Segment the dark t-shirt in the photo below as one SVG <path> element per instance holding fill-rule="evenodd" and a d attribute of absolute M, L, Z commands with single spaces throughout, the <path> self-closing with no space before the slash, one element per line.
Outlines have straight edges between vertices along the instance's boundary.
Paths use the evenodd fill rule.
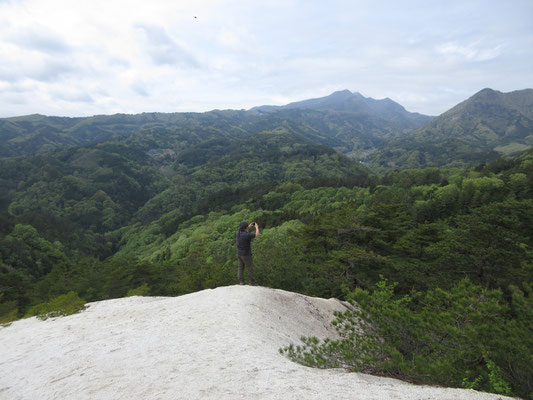
<path fill-rule="evenodd" d="M 251 248 L 251 240 L 253 240 L 256 236 L 257 235 L 244 231 L 237 231 L 236 233 L 237 247 L 237 254 L 243 256 L 245 256 L 252 255 Z"/>

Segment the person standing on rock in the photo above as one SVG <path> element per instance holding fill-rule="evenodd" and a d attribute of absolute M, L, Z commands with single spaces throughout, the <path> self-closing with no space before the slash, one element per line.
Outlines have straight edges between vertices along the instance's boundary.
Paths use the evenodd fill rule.
<path fill-rule="evenodd" d="M 236 233 L 238 265 L 238 278 L 241 285 L 245 285 L 244 278 L 244 269 L 245 265 L 248 270 L 249 281 L 250 285 L 255 285 L 252 254 L 251 247 L 251 241 L 260 235 L 260 232 L 258 224 L 254 222 L 250 223 L 244 221 L 240 223 L 239 229 Z M 247 232 L 251 227 L 255 227 L 255 233 Z"/>

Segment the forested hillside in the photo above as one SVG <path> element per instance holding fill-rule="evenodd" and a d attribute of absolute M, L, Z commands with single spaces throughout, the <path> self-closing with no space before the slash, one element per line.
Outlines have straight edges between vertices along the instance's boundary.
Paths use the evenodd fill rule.
<path fill-rule="evenodd" d="M 201 114 L 154 114 L 68 119 L 33 117 L 32 126 L 18 120 L 1 123 L 27 130 L 1 143 L 8 156 L 0 159 L 0 307 L 0 322 L 8 322 L 65 301 L 79 303 L 137 294 L 174 296 L 237 282 L 234 233 L 242 220 L 258 222 L 263 233 L 253 244 L 257 284 L 317 296 L 356 299 L 380 341 L 365 340 L 373 352 L 359 353 L 344 342 L 341 365 L 416 381 L 475 388 L 526 397 L 533 393 L 533 290 L 533 151 L 468 167 L 376 170 L 338 151 L 358 152 L 404 134 L 391 125 L 386 129 L 374 119 L 334 110 L 290 109 L 277 110 L 217 111 Z M 342 358 L 347 354 L 372 355 L 364 364 Z M 52 121 L 58 127 L 55 136 L 43 128 Z M 50 149 L 38 144 L 43 137 L 52 140 Z M 462 156 L 445 164 L 462 164 Z M 85 123 L 87 135 L 76 134 Z M 338 355 L 339 348 L 324 350 Z"/>
<path fill-rule="evenodd" d="M 316 143 L 325 144 L 342 152 L 358 155 L 383 143 L 383 139 L 400 135 L 421 126 L 432 118 L 418 114 L 407 112 L 403 107 L 389 99 L 375 100 L 345 90 L 323 98 L 279 108 L 259 107 L 247 111 L 219 110 L 203 113 L 146 113 L 134 115 L 121 114 L 80 118 L 47 117 L 40 115 L 0 119 L 0 157 L 40 154 L 68 147 L 94 144 L 109 141 L 138 140 L 147 136 L 143 144 L 156 153 L 163 148 L 176 153 L 189 145 L 217 137 L 235 137 L 283 128 L 299 133 Z"/>
<path fill-rule="evenodd" d="M 533 147 L 533 89 L 528 89 L 507 93 L 503 93 L 490 89 L 484 89 L 465 101 L 459 104 L 422 127 L 401 137 L 393 139 L 377 152 L 371 156 L 369 162 L 386 167 L 402 167 L 414 168 L 436 166 L 465 166 L 493 160 L 503 155 L 517 154 Z"/>
<path fill-rule="evenodd" d="M 247 110 L 219 110 L 203 113 L 146 113 L 135 115 L 122 114 L 81 118 L 48 117 L 40 115 L 0 119 L 0 157 L 42 154 L 71 147 L 93 145 L 110 141 L 131 144 L 155 157 L 171 157 L 192 145 L 217 138 L 232 138 L 282 129 L 301 135 L 311 142 L 328 146 L 370 166 L 378 168 L 416 168 L 436 166 L 464 167 L 494 160 L 500 156 L 517 154 L 533 147 L 533 90 L 529 89 L 506 93 L 485 89 L 436 118 L 408 112 L 399 104 L 389 99 L 377 100 L 347 91 L 339 91 L 325 97 L 297 102 L 282 106 L 261 106 Z"/>
<path fill-rule="evenodd" d="M 252 186 L 234 198 L 223 196 L 213 209 L 199 207 L 190 213 L 177 209 L 144 221 L 144 206 L 132 214 L 127 207 L 117 209 L 118 216 L 131 223 L 111 231 L 120 224 L 105 226 L 106 217 L 122 199 L 103 194 L 106 187 L 99 188 L 81 208 L 95 213 L 78 221 L 67 207 L 47 211 L 35 209 L 3 214 L 1 227 L 2 281 L 2 318 L 4 322 L 25 314 L 31 306 L 46 302 L 71 291 L 87 301 L 118 297 L 130 294 L 157 295 L 177 295 L 236 282 L 234 233 L 241 220 L 255 220 L 265 229 L 253 246 L 258 284 L 314 295 L 342 297 L 353 290 L 373 291 L 381 276 L 398 283 L 393 294 L 417 296 L 436 290 L 455 298 L 479 291 L 478 297 L 469 301 L 482 301 L 489 294 L 499 306 L 491 311 L 490 341 L 485 339 L 475 321 L 469 321 L 469 331 L 460 331 L 466 341 L 481 341 L 474 352 L 483 360 L 483 352 L 489 352 L 491 361 L 500 366 L 502 379 L 510 383 L 515 393 L 526 394 L 531 370 L 531 329 L 531 285 L 533 274 L 532 230 L 533 222 L 533 152 L 516 158 L 498 161 L 478 168 L 445 170 L 429 169 L 394 172 L 372 179 L 341 156 L 327 153 L 316 156 L 315 167 L 323 165 L 323 174 L 335 171 L 339 178 L 326 188 L 317 167 L 318 180 L 304 179 L 300 183 L 280 182 L 265 190 Z M 474 360 L 466 363 L 454 360 L 452 381 L 436 380 L 444 384 L 461 385 L 458 374 L 473 379 L 485 379 L 486 364 Z M 128 175 L 128 171 L 118 177 L 131 183 L 130 204 L 134 209 L 136 184 L 146 175 Z M 304 160 L 298 159 L 299 173 L 316 173 L 306 169 Z M 465 292 L 458 292 L 466 280 L 471 287 Z M 495 390 L 488 384 L 479 384 L 487 390 Z M 481 313 L 479 323 L 488 315 Z M 348 176 L 358 179 L 347 183 Z"/>

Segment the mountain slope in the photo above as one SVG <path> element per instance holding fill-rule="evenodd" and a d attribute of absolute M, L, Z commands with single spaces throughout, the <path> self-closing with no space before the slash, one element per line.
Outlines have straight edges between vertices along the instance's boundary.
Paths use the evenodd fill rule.
<path fill-rule="evenodd" d="M 393 167 L 409 167 L 470 165 L 487 161 L 502 155 L 517 153 L 533 147 L 533 90 L 529 89 L 508 93 L 503 93 L 489 89 L 484 89 L 422 127 L 397 139 L 391 141 L 378 152 L 370 157 L 370 161 L 382 166 Z"/>
<path fill-rule="evenodd" d="M 327 115 L 333 113 L 336 118 L 359 122 L 362 126 L 362 133 L 371 133 L 380 138 L 396 137 L 417 128 L 433 119 L 432 117 L 406 111 L 404 107 L 388 98 L 380 100 L 365 97 L 356 92 L 353 93 L 347 90 L 335 92 L 328 96 L 291 103 L 284 106 L 262 106 L 253 108 L 256 112 L 267 113 L 294 110 L 310 110 L 323 112 Z"/>
<path fill-rule="evenodd" d="M 0 206 L 14 216 L 38 228 L 40 232 L 53 242 L 56 238 L 51 220 L 70 224 L 76 234 L 67 235 L 62 242 L 73 251 L 106 257 L 120 238 L 120 233 L 104 239 L 105 234 L 133 225 L 147 226 L 158 220 L 156 233 L 166 236 L 173 234 L 179 225 L 195 215 L 228 209 L 246 200 L 257 199 L 280 183 L 291 182 L 309 187 L 326 186 L 366 186 L 372 183 L 373 178 L 366 167 L 326 146 L 318 144 L 287 128 L 265 131 L 252 135 L 225 137 L 215 131 L 207 134 L 211 139 L 198 139 L 195 134 L 170 137 L 158 130 L 132 135 L 122 142 L 105 142 L 89 146 L 64 149 L 41 155 L 0 159 L 0 181 L 6 190 L 0 194 Z M 173 147 L 160 149 L 162 145 Z"/>
<path fill-rule="evenodd" d="M 356 155 L 365 150 L 377 146 L 386 138 L 401 135 L 420 126 L 432 118 L 407 112 L 403 107 L 389 99 L 375 100 L 345 91 L 322 98 L 293 103 L 283 107 L 258 107 L 249 111 L 217 110 L 204 113 L 146 113 L 134 115 L 121 114 L 80 118 L 47 117 L 40 115 L 0 119 L 0 157 L 11 157 L 21 155 L 40 154 L 67 147 L 82 146 L 109 141 L 129 141 L 133 135 L 137 137 L 157 132 L 159 140 L 151 144 L 147 151 L 170 149 L 176 153 L 184 147 L 174 147 L 176 141 L 186 145 L 217 137 L 236 137 L 289 126 L 309 139 L 336 148 L 342 152 Z"/>
<path fill-rule="evenodd" d="M 275 131 L 269 131 L 234 139 L 215 139 L 198 144 L 179 154 L 174 163 L 173 184 L 145 204 L 138 212 L 138 217 L 144 222 L 152 220 L 168 212 L 173 212 L 174 218 L 165 217 L 166 225 L 176 218 L 176 224 L 187 216 L 213 211 L 222 207 L 230 208 L 233 203 L 259 193 L 265 193 L 275 185 L 284 182 L 292 182 L 312 187 L 321 186 L 368 186 L 372 181 L 369 170 L 359 163 L 322 145 L 317 145 L 296 133 L 283 129 Z"/>
<path fill-rule="evenodd" d="M 382 118 L 386 120 L 403 120 L 406 124 L 413 123 L 414 125 L 427 122 L 433 118 L 416 113 L 410 113 L 406 111 L 404 107 L 388 98 L 381 100 L 376 100 L 371 98 L 367 98 L 356 92 L 353 93 L 348 90 L 344 90 L 335 92 L 328 96 L 291 103 L 284 106 L 264 106 L 256 107 L 252 109 L 264 112 L 270 112 L 279 110 L 298 109 L 308 109 L 322 111 L 332 111 L 345 112 L 363 115 L 369 115 Z"/>
<path fill-rule="evenodd" d="M 24 155 L 43 154 L 51 151 L 68 147 L 89 145 L 112 140 L 123 140 L 136 133 L 151 132 L 164 132 L 166 136 L 172 138 L 185 136 L 192 138 L 219 134 L 223 131 L 227 135 L 236 135 L 244 132 L 238 126 L 241 122 L 243 112 L 233 111 L 225 112 L 195 113 L 145 113 L 133 115 L 119 114 L 88 117 L 83 118 L 51 117 L 39 115 L 0 119 L 0 157 L 10 157 Z"/>
<path fill-rule="evenodd" d="M 0 344 L 3 350 L 3 361 L 0 365 L 0 392 L 3 397 L 15 400 L 32 398 L 47 399 L 69 398 L 84 399 L 106 398 L 123 399 L 227 399 L 244 398 L 279 399 L 399 399 L 503 399 L 503 396 L 458 389 L 450 389 L 408 384 L 397 380 L 335 370 L 312 369 L 293 363 L 279 353 L 277 349 L 290 343 L 298 343 L 300 336 L 335 337 L 336 333 L 329 323 L 335 310 L 343 311 L 345 307 L 340 301 L 308 297 L 280 290 L 246 286 L 229 286 L 173 298 L 153 297 L 132 297 L 93 303 L 80 314 L 42 321 L 32 318 L 15 322 L 7 328 L 0 328 Z"/>
<path fill-rule="evenodd" d="M 35 115 L 24 117 L 0 119 L 0 157 L 47 153 L 60 148 L 91 145 L 110 141 L 124 143 L 157 158 L 174 159 L 176 155 L 189 148 L 210 140 L 239 138 L 267 131 L 288 130 L 313 143 L 325 145 L 365 163 L 386 167 L 413 168 L 428 166 L 465 166 L 492 160 L 498 156 L 518 153 L 533 146 L 533 90 L 529 89 L 508 93 L 485 89 L 436 118 L 407 112 L 402 106 L 389 99 L 375 100 L 346 90 L 337 92 L 325 97 L 301 101 L 281 106 L 261 106 L 247 110 L 216 110 L 204 113 L 148 113 L 133 115 L 122 114 L 81 118 L 64 118 Z"/>

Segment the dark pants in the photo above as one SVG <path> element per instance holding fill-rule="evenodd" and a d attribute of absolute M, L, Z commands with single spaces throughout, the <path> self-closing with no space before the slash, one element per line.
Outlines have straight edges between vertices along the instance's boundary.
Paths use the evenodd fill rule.
<path fill-rule="evenodd" d="M 250 285 L 255 285 L 252 256 L 251 255 L 245 256 L 238 255 L 238 277 L 240 284 L 244 284 L 244 278 L 243 273 L 244 267 L 245 265 L 248 270 L 248 274 L 250 283 Z"/>

